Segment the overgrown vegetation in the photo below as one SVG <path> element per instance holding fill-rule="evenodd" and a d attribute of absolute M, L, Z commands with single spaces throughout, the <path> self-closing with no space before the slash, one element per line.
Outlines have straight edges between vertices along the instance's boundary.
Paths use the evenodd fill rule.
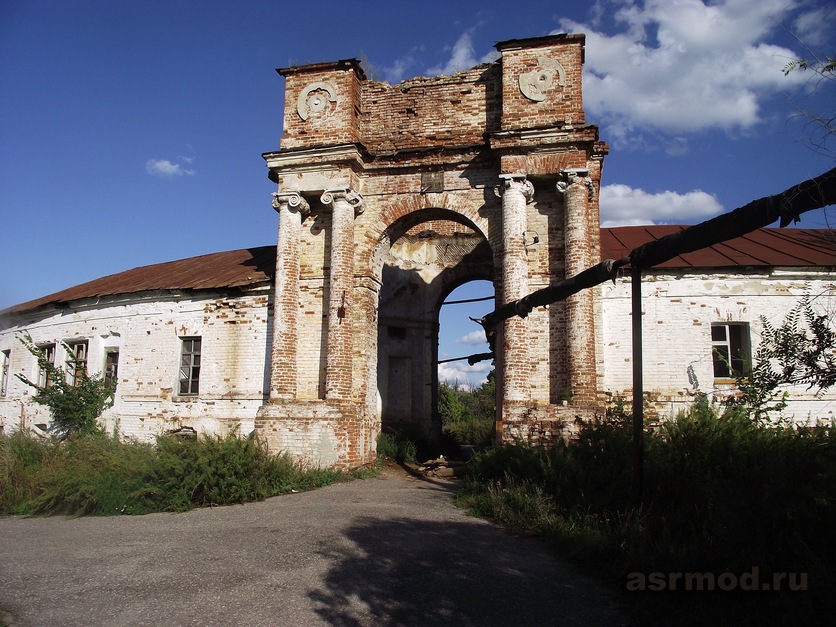
<path fill-rule="evenodd" d="M 98 419 L 105 410 L 113 406 L 115 385 L 106 384 L 102 375 L 88 375 L 86 365 L 77 357 L 73 348 L 65 343 L 63 347 L 67 355 L 67 370 L 54 364 L 43 347 L 37 346 L 29 335 L 18 338 L 26 349 L 36 357 L 40 375 L 40 381 L 35 383 L 22 374 L 16 375 L 22 382 L 36 390 L 31 400 L 48 408 L 52 416 L 52 430 L 56 437 L 63 439 L 78 433 L 101 433 L 101 428 Z"/>
<path fill-rule="evenodd" d="M 156 445 L 120 442 L 101 433 L 77 433 L 62 440 L 37 440 L 22 432 L 0 438 L 0 514 L 89 515 L 140 514 L 159 511 L 183 511 L 196 507 L 243 503 L 293 491 L 320 487 L 341 479 L 346 474 L 330 469 L 303 468 L 286 454 L 271 455 L 262 441 L 233 434 L 223 437 L 204 437 L 197 439 L 185 439 L 169 436 L 160 437 Z"/>
<path fill-rule="evenodd" d="M 381 433 L 378 437 L 376 450 L 379 459 L 387 459 L 395 461 L 399 463 L 413 464 L 417 462 L 418 448 L 416 442 L 403 434 L 385 433 Z"/>
<path fill-rule="evenodd" d="M 705 402 L 645 435 L 645 498 L 642 507 L 631 506 L 631 432 L 626 419 L 587 426 L 577 440 L 550 450 L 508 445 L 481 453 L 474 461 L 471 481 L 458 497 L 473 513 L 494 519 L 516 532 L 540 535 L 566 555 L 573 556 L 624 585 L 629 573 L 730 573 L 743 574 L 756 568 L 761 582 L 771 582 L 774 573 L 806 573 L 809 591 L 793 593 L 761 592 L 636 592 L 632 598 L 648 623 L 671 624 L 667 611 L 676 611 L 675 624 L 705 624 L 711 620 L 726 624 L 778 624 L 791 615 L 798 624 L 815 624 L 836 610 L 830 591 L 836 575 L 836 547 L 832 539 L 836 515 L 836 429 L 832 426 L 802 429 L 772 426 L 752 421 L 740 407 L 721 411 Z"/>
<path fill-rule="evenodd" d="M 494 371 L 490 371 L 485 383 L 476 387 L 465 387 L 445 382 L 439 382 L 439 410 L 444 434 L 451 438 L 458 444 L 466 444 L 478 446 L 488 446 L 492 444 L 494 435 L 496 387 Z"/>
<path fill-rule="evenodd" d="M 756 421 L 769 420 L 771 412 L 784 410 L 789 393 L 780 389 L 788 385 L 802 385 L 817 393 L 823 392 L 836 385 L 836 334 L 831 313 L 817 313 L 807 295 L 791 311 L 780 325 L 775 326 L 762 316 L 761 321 L 763 328 L 754 366 L 742 373 L 737 373 L 736 380 L 741 395 L 736 403 L 744 406 Z"/>

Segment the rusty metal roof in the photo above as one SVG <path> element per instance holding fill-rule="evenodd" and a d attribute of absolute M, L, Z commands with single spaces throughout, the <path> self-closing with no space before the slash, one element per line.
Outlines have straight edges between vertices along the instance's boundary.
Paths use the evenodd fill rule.
<path fill-rule="evenodd" d="M 58 305 L 77 300 L 150 291 L 171 290 L 207 290 L 248 286 L 272 281 L 275 271 L 275 245 L 209 254 L 170 262 L 140 267 L 104 277 L 5 309 L 0 314 L 19 313 L 50 305 Z"/>
<path fill-rule="evenodd" d="M 780 228 L 763 228 L 713 246 L 675 257 L 656 267 L 673 268 L 770 267 L 836 267 L 836 231 L 824 229 Z M 651 225 L 601 229 L 601 259 L 618 259 L 626 256 L 636 247 L 689 227 L 673 225 Z"/>
<path fill-rule="evenodd" d="M 275 267 L 275 245 L 201 255 L 181 260 L 140 267 L 101 278 L 5 309 L 0 315 L 26 312 L 50 305 L 57 306 L 77 300 L 152 291 L 177 290 L 211 290 L 250 286 L 272 281 Z M 836 267 L 836 232 L 827 229 L 765 228 L 711 247 L 676 257 L 658 266 L 667 268 L 769 267 Z M 626 257 L 636 246 L 688 227 L 668 225 L 601 228 L 601 259 Z"/>

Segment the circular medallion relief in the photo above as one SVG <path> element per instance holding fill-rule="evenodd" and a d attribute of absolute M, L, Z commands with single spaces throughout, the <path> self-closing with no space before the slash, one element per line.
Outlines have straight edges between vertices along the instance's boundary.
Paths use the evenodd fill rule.
<path fill-rule="evenodd" d="M 555 60 L 540 56 L 537 60 L 537 67 L 532 71 L 519 74 L 518 80 L 521 93 L 527 98 L 536 102 L 541 102 L 545 100 L 549 91 L 556 86 L 565 86 L 565 75 L 563 67 Z"/>
<path fill-rule="evenodd" d="M 301 92 L 297 100 L 297 112 L 302 120 L 321 117 L 328 115 L 332 108 L 331 104 L 337 102 L 336 89 L 330 84 L 322 81 L 308 84 Z"/>

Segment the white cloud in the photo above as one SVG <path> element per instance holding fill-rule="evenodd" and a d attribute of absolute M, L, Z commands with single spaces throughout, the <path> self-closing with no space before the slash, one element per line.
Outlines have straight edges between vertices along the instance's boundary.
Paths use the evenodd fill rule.
<path fill-rule="evenodd" d="M 794 33 L 803 45 L 808 46 L 820 46 L 826 44 L 832 36 L 832 32 L 834 27 L 833 18 L 836 11 L 833 7 L 819 7 L 796 17 L 793 27 Z M 804 54 L 805 57 L 810 55 Z"/>
<path fill-rule="evenodd" d="M 472 28 L 462 34 L 453 46 L 451 50 L 451 55 L 445 64 L 432 67 L 426 71 L 429 76 L 433 76 L 443 74 L 451 74 L 463 71 L 471 68 L 477 65 L 495 60 L 500 54 L 496 51 L 489 52 L 477 59 L 471 36 Z"/>
<path fill-rule="evenodd" d="M 396 60 L 390 65 L 383 68 L 382 73 L 383 80 L 390 84 L 396 84 L 403 80 L 407 70 L 414 64 L 414 60 L 410 55 Z"/>
<path fill-rule="evenodd" d="M 465 361 L 459 361 L 455 362 L 450 362 L 438 365 L 438 379 L 449 384 L 466 384 L 478 385 L 487 381 L 487 375 L 493 368 L 491 361 L 486 361 L 475 364 L 471 366 Z"/>
<path fill-rule="evenodd" d="M 719 0 L 708 5 L 699 0 L 647 0 L 643 3 L 613 0 L 615 20 L 622 30 L 612 35 L 597 31 L 592 26 L 566 19 L 560 21 L 562 31 L 586 33 L 586 62 L 584 70 L 584 103 L 590 120 L 607 127 L 608 136 L 628 138 L 638 128 L 653 129 L 667 133 L 686 133 L 712 128 L 728 130 L 749 129 L 762 120 L 762 99 L 802 83 L 802 77 L 785 76 L 781 70 L 796 52 L 766 42 L 798 3 L 788 0 Z"/>
<path fill-rule="evenodd" d="M 194 170 L 185 168 L 181 164 L 165 159 L 151 159 L 146 162 L 145 170 L 151 175 L 166 178 L 170 178 L 176 176 L 191 176 L 195 174 Z M 180 157 L 181 160 L 189 164 L 194 160 L 190 157 Z"/>
<path fill-rule="evenodd" d="M 487 344 L 486 340 L 484 330 L 480 329 L 467 334 L 460 338 L 454 341 L 459 344 L 471 344 L 469 345 Z"/>
<path fill-rule="evenodd" d="M 602 227 L 624 226 L 661 223 L 672 223 L 681 224 L 703 219 L 721 213 L 724 209 L 715 196 L 700 190 L 695 190 L 682 194 L 671 191 L 664 191 L 656 193 L 650 193 L 621 184 L 602 186 L 600 198 L 601 216 Z"/>

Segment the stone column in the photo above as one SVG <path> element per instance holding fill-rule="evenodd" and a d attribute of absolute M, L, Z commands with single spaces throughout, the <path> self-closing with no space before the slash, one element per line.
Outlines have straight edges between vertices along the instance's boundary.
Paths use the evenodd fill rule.
<path fill-rule="evenodd" d="M 297 362 L 300 256 L 299 244 L 302 218 L 309 213 L 309 206 L 306 200 L 296 191 L 273 193 L 273 206 L 279 214 L 278 240 L 277 245 L 273 321 L 273 338 L 271 350 L 270 401 L 295 399 L 297 391 Z"/>
<path fill-rule="evenodd" d="M 526 205 L 533 200 L 533 185 L 522 175 L 507 174 L 499 176 L 502 180 L 502 240 L 503 244 L 502 267 L 502 304 L 518 299 L 528 294 L 528 263 L 524 240 L 524 234 L 527 228 Z M 514 317 L 504 322 L 502 330 L 502 384 L 504 392 L 503 401 L 525 401 L 530 399 L 530 383 L 531 367 L 528 348 L 529 341 L 524 318 Z"/>
<path fill-rule="evenodd" d="M 596 402 L 595 340 L 594 329 L 594 305 L 593 290 L 585 289 L 566 300 L 567 366 L 573 402 L 584 404 Z M 589 205 L 594 193 L 594 187 L 586 169 L 568 169 L 560 172 L 556 190 L 564 197 L 565 266 L 566 278 L 574 276 L 591 266 L 593 258 L 593 244 L 590 240 L 591 231 Z"/>
<path fill-rule="evenodd" d="M 325 190 L 321 198 L 322 203 L 331 208 L 332 216 L 330 250 L 330 265 L 328 307 L 328 326 L 326 372 L 326 400 L 346 401 L 351 397 L 353 363 L 352 358 L 352 331 L 351 312 L 354 284 L 354 217 L 363 211 L 362 198 L 357 192 L 347 188 Z"/>

